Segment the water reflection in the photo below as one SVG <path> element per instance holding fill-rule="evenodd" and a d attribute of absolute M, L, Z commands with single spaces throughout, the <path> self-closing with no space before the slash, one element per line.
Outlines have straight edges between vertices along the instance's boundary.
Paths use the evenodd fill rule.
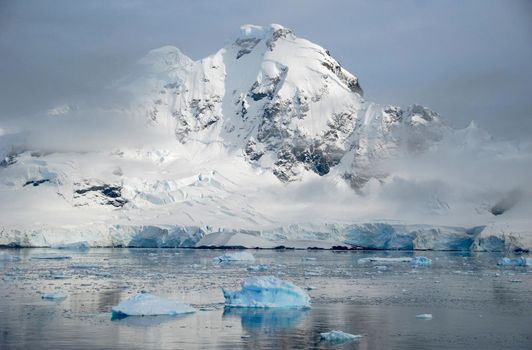
<path fill-rule="evenodd" d="M 387 349 L 521 349 L 532 349 L 531 312 L 532 270 L 525 268 L 505 268 L 495 265 L 501 254 L 450 252 L 404 252 L 252 251 L 257 263 L 269 265 L 269 273 L 291 281 L 302 287 L 311 286 L 312 309 L 219 309 L 223 304 L 221 288 L 236 289 L 244 278 L 255 274 L 246 270 L 247 264 L 221 266 L 213 264 L 212 259 L 220 251 L 166 249 L 92 249 L 85 253 L 68 252 L 72 257 L 71 261 L 30 259 L 31 255 L 50 252 L 43 249 L 12 251 L 23 258 L 19 262 L 0 265 L 0 349 L 74 349 L 81 348 L 114 349 L 146 348 L 157 349 Z M 164 295 L 205 310 L 183 316 L 131 317 L 111 321 L 111 308 L 127 297 L 142 290 Z M 402 257 L 424 255 L 434 260 L 430 267 L 413 269 L 410 264 L 389 265 L 389 269 L 381 270 L 372 265 L 358 265 L 358 259 L 371 256 L 388 257 Z M 319 334 L 334 329 L 365 336 L 358 342 L 336 347 L 319 342 Z M 110 277 L 97 276 L 84 270 L 67 268 L 73 263 L 98 265 L 96 271 L 112 273 Z M 61 303 L 54 303 L 40 299 L 42 291 L 66 293 L 69 297 Z M 430 321 L 419 321 L 415 314 L 430 313 L 435 317 Z M 57 271 L 63 271 L 69 279 L 51 279 Z M 310 256 L 317 260 L 306 260 Z"/>
<path fill-rule="evenodd" d="M 223 314 L 223 318 L 236 317 L 241 317 L 242 328 L 250 332 L 255 332 L 267 329 L 287 329 L 297 327 L 302 320 L 306 317 L 309 311 L 308 309 L 286 308 L 268 308 L 264 309 L 260 308 L 225 308 Z"/>
<path fill-rule="evenodd" d="M 121 326 L 136 327 L 143 327 L 141 328 L 158 326 L 164 323 L 175 322 L 186 318 L 191 316 L 191 314 L 171 316 L 170 315 L 150 316 L 117 316 L 113 314 L 111 320 L 116 324 Z"/>

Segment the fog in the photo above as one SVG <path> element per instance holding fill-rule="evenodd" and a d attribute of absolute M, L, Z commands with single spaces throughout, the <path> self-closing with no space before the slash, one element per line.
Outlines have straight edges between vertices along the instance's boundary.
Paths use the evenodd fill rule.
<path fill-rule="evenodd" d="M 479 0 L 438 2 L 421 0 L 389 1 L 311 1 L 305 0 L 254 2 L 234 0 L 222 1 L 114 1 L 22 0 L 24 1 L 0 1 L 0 129 L 21 128 L 30 123 L 47 123 L 45 111 L 63 105 L 96 106 L 113 104 L 117 95 L 108 93 L 108 89 L 131 69 L 138 60 L 150 50 L 165 45 L 175 45 L 195 60 L 217 51 L 235 36 L 241 24 L 250 23 L 260 24 L 280 23 L 294 30 L 297 35 L 308 39 L 328 49 L 350 71 L 359 77 L 368 99 L 383 104 L 407 105 L 417 103 L 427 106 L 443 115 L 458 127 L 464 127 L 472 120 L 498 138 L 531 140 L 532 121 L 529 83 L 532 79 L 532 4 L 528 1 Z"/>

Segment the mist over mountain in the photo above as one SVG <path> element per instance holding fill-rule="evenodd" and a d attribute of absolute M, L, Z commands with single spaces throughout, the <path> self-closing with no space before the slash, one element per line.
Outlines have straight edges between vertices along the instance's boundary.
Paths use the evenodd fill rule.
<path fill-rule="evenodd" d="M 417 103 L 409 106 L 380 105 L 364 99 L 364 85 L 325 49 L 296 35 L 292 30 L 276 24 L 268 26 L 243 25 L 239 36 L 210 56 L 194 62 L 176 47 L 166 46 L 151 51 L 137 63 L 133 72 L 113 83 L 105 102 L 80 105 L 69 103 L 43 111 L 39 118 L 31 118 L 14 128 L 0 128 L 0 188 L 1 200 L 0 244 L 38 246 L 71 239 L 88 239 L 93 246 L 190 246 L 211 232 L 246 232 L 273 240 L 294 239 L 323 239 L 350 242 L 354 245 L 372 248 L 481 249 L 530 248 L 529 218 L 531 188 L 526 174 L 532 169 L 530 144 L 497 140 L 473 123 L 463 129 L 454 129 L 444 116 Z"/>

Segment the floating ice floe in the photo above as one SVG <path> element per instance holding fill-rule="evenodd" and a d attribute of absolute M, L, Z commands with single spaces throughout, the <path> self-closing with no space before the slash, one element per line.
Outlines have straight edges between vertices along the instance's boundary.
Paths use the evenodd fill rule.
<path fill-rule="evenodd" d="M 409 257 L 391 258 L 371 257 L 367 258 L 364 258 L 358 259 L 358 264 L 377 263 L 411 263 L 413 259 Z"/>
<path fill-rule="evenodd" d="M 56 273 L 52 273 L 51 275 L 53 279 L 65 279 L 68 277 L 62 272 L 58 272 Z"/>
<path fill-rule="evenodd" d="M 59 292 L 60 293 L 43 293 L 41 296 L 42 299 L 50 300 L 54 300 L 58 301 L 59 300 L 63 300 L 67 298 L 67 295 Z"/>
<path fill-rule="evenodd" d="M 247 268 L 248 271 L 255 272 L 263 272 L 268 270 L 268 266 L 263 264 L 258 264 L 260 265 L 251 265 L 248 267 Z"/>
<path fill-rule="evenodd" d="M 272 276 L 250 277 L 243 282 L 241 291 L 232 291 L 223 289 L 226 307 L 243 307 L 262 308 L 285 307 L 296 307 L 305 308 L 310 307 L 310 298 L 306 292 L 289 281 L 282 280 Z"/>
<path fill-rule="evenodd" d="M 91 274 L 95 276 L 102 277 L 111 277 L 112 275 L 111 273 L 103 271 L 93 271 Z"/>
<path fill-rule="evenodd" d="M 67 243 L 63 243 L 55 244 L 51 245 L 51 248 L 56 249 L 73 250 L 77 250 L 84 251 L 90 249 L 90 244 L 86 241 L 81 241 L 79 242 Z"/>
<path fill-rule="evenodd" d="M 214 261 L 219 262 L 224 262 L 243 261 L 254 261 L 255 259 L 253 255 L 251 253 L 247 252 L 232 252 L 230 253 L 226 253 L 220 256 L 213 258 Z"/>
<path fill-rule="evenodd" d="M 418 257 L 414 257 L 411 261 L 412 265 L 417 266 L 428 266 L 432 264 L 432 260 L 424 256 L 416 256 Z"/>
<path fill-rule="evenodd" d="M 320 340 L 323 341 L 333 344 L 340 344 L 352 341 L 357 340 L 363 337 L 362 335 L 355 335 L 351 334 L 341 331 L 335 330 L 333 330 L 328 332 L 320 333 Z"/>
<path fill-rule="evenodd" d="M 31 259 L 35 259 L 54 260 L 62 260 L 71 259 L 71 256 L 64 255 L 50 254 L 38 254 L 40 255 L 35 255 L 31 257 Z"/>
<path fill-rule="evenodd" d="M 20 257 L 8 254 L 9 253 L 4 252 L 0 252 L 0 261 L 3 262 L 9 262 L 20 261 Z"/>
<path fill-rule="evenodd" d="M 532 266 L 532 258 L 526 258 L 522 257 L 514 258 L 509 258 L 505 257 L 501 259 L 500 259 L 497 264 L 501 266 Z"/>
<path fill-rule="evenodd" d="M 159 297 L 146 293 L 141 293 L 121 302 L 116 306 L 112 308 L 112 312 L 113 318 L 121 318 L 129 316 L 149 316 L 168 315 L 173 316 L 181 314 L 194 313 L 196 310 L 192 307 L 186 304 L 179 303 L 179 302 Z"/>
<path fill-rule="evenodd" d="M 69 268 L 74 269 L 95 269 L 100 267 L 98 265 L 90 264 L 76 263 L 68 266 Z"/>
<path fill-rule="evenodd" d="M 432 318 L 432 314 L 419 314 L 415 316 L 417 317 L 415 318 L 426 320 L 431 320 Z"/>

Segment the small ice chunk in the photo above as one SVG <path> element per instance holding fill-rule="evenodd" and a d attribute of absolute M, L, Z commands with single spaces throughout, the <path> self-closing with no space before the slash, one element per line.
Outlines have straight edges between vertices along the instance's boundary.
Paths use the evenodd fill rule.
<path fill-rule="evenodd" d="M 355 335 L 347 333 L 342 331 L 337 330 L 333 330 L 328 332 L 320 333 L 320 341 L 323 341 L 334 344 L 341 344 L 352 341 L 357 340 L 363 337 L 362 335 Z"/>
<path fill-rule="evenodd" d="M 268 270 L 268 266 L 263 264 L 258 264 L 260 265 L 251 265 L 248 267 L 247 268 L 248 271 L 255 272 L 263 272 Z"/>
<path fill-rule="evenodd" d="M 417 317 L 415 318 L 426 320 L 431 320 L 432 318 L 432 314 L 419 314 L 415 316 Z"/>
<path fill-rule="evenodd" d="M 95 269 L 100 267 L 98 265 L 90 264 L 76 263 L 68 266 L 69 268 L 74 269 Z"/>
<path fill-rule="evenodd" d="M 224 262 L 243 261 L 254 261 L 255 259 L 253 255 L 251 253 L 247 252 L 232 252 L 230 253 L 226 253 L 220 256 L 213 258 L 214 261 L 219 262 Z"/>
<path fill-rule="evenodd" d="M 60 293 L 43 293 L 41 296 L 42 299 L 51 300 L 63 300 L 67 298 L 67 295 L 59 292 Z"/>
<path fill-rule="evenodd" d="M 113 318 L 121 318 L 129 316 L 147 316 L 168 315 L 173 316 L 181 314 L 194 313 L 196 310 L 189 305 L 180 303 L 179 302 L 163 298 L 147 293 L 141 293 L 121 302 L 116 306 L 112 308 L 112 312 Z"/>
<path fill-rule="evenodd" d="M 500 259 L 497 264 L 501 266 L 528 266 L 532 265 L 532 258 L 528 259 L 523 257 L 514 258 L 514 259 L 506 257 Z"/>
<path fill-rule="evenodd" d="M 78 242 L 68 243 L 63 243 L 55 244 L 51 245 L 51 248 L 56 249 L 73 250 L 77 250 L 84 251 L 89 249 L 90 247 L 89 243 L 86 241 L 82 241 Z"/>
<path fill-rule="evenodd" d="M 71 257 L 66 255 L 47 254 L 38 254 L 40 255 L 35 255 L 30 258 L 32 259 L 36 259 L 55 260 L 62 260 L 71 259 Z"/>
<path fill-rule="evenodd" d="M 104 277 L 111 277 L 112 275 L 111 273 L 103 271 L 93 271 L 91 274 L 95 276 Z"/>
<path fill-rule="evenodd" d="M 5 252 L 0 252 L 0 261 L 5 262 L 9 262 L 20 261 L 20 257 L 9 254 Z"/>
<path fill-rule="evenodd" d="M 232 291 L 223 289 L 226 307 L 245 307 L 260 308 L 283 307 L 301 307 L 305 308 L 310 307 L 310 298 L 306 292 L 289 281 L 282 280 L 272 276 L 248 277 L 242 284 L 242 289 L 238 291 Z"/>
<path fill-rule="evenodd" d="M 418 257 L 414 257 L 411 262 L 413 266 L 428 266 L 432 264 L 432 260 L 424 256 L 416 256 Z"/>
<path fill-rule="evenodd" d="M 370 257 L 368 258 L 362 258 L 358 260 L 358 264 L 377 263 L 408 263 L 412 262 L 413 259 L 409 257 L 391 258 Z"/>
<path fill-rule="evenodd" d="M 314 257 L 305 257 L 304 260 L 309 261 L 314 261 L 317 259 Z"/>

